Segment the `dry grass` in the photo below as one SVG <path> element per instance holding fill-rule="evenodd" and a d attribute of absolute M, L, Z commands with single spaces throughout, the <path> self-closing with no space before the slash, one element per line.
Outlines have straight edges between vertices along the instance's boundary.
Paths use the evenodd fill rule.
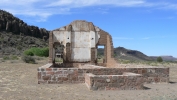
<path fill-rule="evenodd" d="M 145 84 L 146 88 L 147 87 L 151 89 L 143 90 L 136 90 L 114 91 L 89 91 L 85 85 L 86 84 L 37 84 L 37 68 L 47 63 L 48 59 L 49 58 L 41 58 L 37 60 L 36 59 L 37 64 L 28 64 L 24 63 L 20 60 L 15 60 L 12 64 L 11 60 L 7 60 L 4 62 L 0 62 L 0 100 L 173 100 L 177 99 L 177 76 L 176 71 L 177 73 L 177 68 L 176 64 L 167 64 L 170 69 L 170 79 L 171 83 L 167 84 Z M 126 64 L 129 65 L 133 65 L 131 64 Z"/>

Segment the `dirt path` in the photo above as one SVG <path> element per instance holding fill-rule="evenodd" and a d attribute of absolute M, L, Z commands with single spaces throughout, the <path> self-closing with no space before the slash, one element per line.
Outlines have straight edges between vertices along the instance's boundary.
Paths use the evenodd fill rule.
<path fill-rule="evenodd" d="M 37 68 L 45 64 L 44 62 L 37 64 L 14 63 L 9 63 L 3 62 L 4 63 L 0 63 L 0 100 L 177 100 L 177 82 L 177 73 L 176 75 L 177 70 L 177 66 L 175 67 L 171 67 L 170 72 L 170 81 L 174 82 L 172 83 L 174 84 L 146 84 L 145 86 L 149 88 L 150 89 L 144 90 L 133 90 L 111 91 L 89 91 L 85 85 L 86 84 L 37 84 Z"/>

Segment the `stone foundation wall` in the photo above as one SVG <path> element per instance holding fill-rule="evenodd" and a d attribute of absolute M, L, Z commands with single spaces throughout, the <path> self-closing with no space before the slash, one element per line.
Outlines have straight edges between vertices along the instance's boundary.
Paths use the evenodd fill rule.
<path fill-rule="evenodd" d="M 38 81 L 39 85 L 41 83 L 84 83 L 85 81 L 85 73 L 91 73 L 95 75 L 121 75 L 125 72 L 130 72 L 138 74 L 141 74 L 143 77 L 144 83 L 168 83 L 169 81 L 169 68 L 50 68 L 51 65 L 47 65 L 50 67 L 42 67 L 38 68 Z"/>
<path fill-rule="evenodd" d="M 76 68 L 70 68 L 72 69 L 68 68 L 69 69 L 65 68 L 67 69 L 63 68 L 46 68 L 44 69 L 38 69 L 38 84 L 42 83 L 46 83 L 50 84 L 57 83 L 59 84 L 64 83 L 83 83 L 85 82 L 85 78 L 83 77 L 83 73 L 79 70 Z"/>
<path fill-rule="evenodd" d="M 85 83 L 90 90 L 142 90 L 143 88 L 143 79 L 142 75 L 138 74 L 129 73 L 128 75 L 128 73 L 121 75 L 95 75 L 90 73 L 86 73 L 85 76 Z"/>

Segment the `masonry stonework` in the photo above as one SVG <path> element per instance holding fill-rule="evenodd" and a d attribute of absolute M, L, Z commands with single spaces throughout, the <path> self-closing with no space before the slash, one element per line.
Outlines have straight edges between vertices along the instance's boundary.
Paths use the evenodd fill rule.
<path fill-rule="evenodd" d="M 112 65 L 117 63 L 116 62 L 113 57 L 113 45 L 111 36 L 106 32 L 99 28 L 93 25 L 93 23 L 84 21 L 77 20 L 79 21 L 75 21 L 68 25 L 52 31 L 50 32 L 49 45 L 49 63 L 55 63 L 56 50 L 54 47 L 55 44 L 58 43 L 57 47 L 58 46 L 64 45 L 64 50 L 61 55 L 63 55 L 63 59 L 64 63 L 68 64 L 69 63 L 88 63 L 97 65 L 97 46 L 101 45 L 105 46 L 104 57 L 104 64 L 102 64 L 103 66 L 108 67 L 110 67 L 108 65 L 114 66 Z M 74 66 L 72 67 L 76 67 L 78 66 Z M 71 45 L 66 45 L 69 44 Z"/>
<path fill-rule="evenodd" d="M 154 83 L 169 83 L 169 68 L 161 67 L 151 67 L 121 68 L 117 66 L 117 62 L 114 59 L 114 50 L 112 38 L 110 34 L 104 31 L 90 22 L 79 20 L 76 21 L 74 21 L 68 25 L 54 30 L 50 32 L 49 37 L 49 63 L 45 65 L 40 67 L 37 69 L 38 73 L 37 72 L 38 78 L 38 84 L 59 84 L 72 83 L 70 84 L 77 83 L 85 83 L 87 87 L 91 90 L 139 90 L 144 89 L 143 83 L 151 84 Z M 98 63 L 97 58 L 97 50 L 98 46 L 104 46 L 104 54 L 103 63 Z M 56 63 L 56 58 L 62 58 L 64 63 Z"/>
<path fill-rule="evenodd" d="M 144 89 L 143 84 L 143 79 L 142 75 L 138 74 L 130 73 L 125 73 L 122 75 L 95 75 L 91 73 L 86 73 L 85 76 L 85 83 L 90 90 L 142 90 Z"/>
<path fill-rule="evenodd" d="M 41 83 L 84 83 L 85 81 L 85 74 L 87 73 L 91 73 L 94 75 L 101 75 L 99 76 L 109 75 L 105 77 L 107 77 L 111 75 L 113 76 L 116 75 L 126 75 L 123 73 L 129 72 L 142 75 L 143 79 L 143 83 L 148 83 L 146 84 L 153 83 L 168 83 L 169 81 L 169 68 L 158 67 L 152 68 L 145 68 L 141 67 L 137 68 L 107 68 L 103 67 L 95 68 L 89 68 L 89 66 L 86 68 L 54 68 L 52 64 L 48 64 L 39 68 L 38 69 L 38 81 L 39 85 Z M 131 74 L 130 75 L 131 77 Z"/>

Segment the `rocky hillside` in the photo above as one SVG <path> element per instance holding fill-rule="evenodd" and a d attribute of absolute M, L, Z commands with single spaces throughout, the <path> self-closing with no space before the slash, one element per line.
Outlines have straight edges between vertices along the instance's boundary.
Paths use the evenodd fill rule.
<path fill-rule="evenodd" d="M 147 61 L 154 60 L 154 59 L 146 55 L 139 51 L 135 50 L 129 50 L 122 47 L 118 47 L 114 49 L 114 53 L 116 57 L 117 58 L 132 60 L 146 60 Z"/>
<path fill-rule="evenodd" d="M 123 47 L 116 47 L 118 48 L 114 48 L 114 57 L 118 59 L 121 59 L 133 61 L 157 61 L 155 60 L 159 57 L 157 56 L 148 56 L 139 51 L 135 50 L 130 50 Z M 164 61 L 177 61 L 177 58 L 176 58 L 172 56 L 161 56 Z M 104 54 L 104 50 L 101 48 L 98 49 L 98 54 L 99 56 L 103 56 Z"/>
<path fill-rule="evenodd" d="M 13 16 L 12 14 L 3 10 L 0 10 L 0 31 L 12 32 L 13 34 L 22 35 L 30 36 L 43 39 L 47 40 L 49 36 L 49 31 L 45 30 L 47 29 L 41 28 L 39 30 L 39 28 L 35 26 L 31 26 L 27 25 L 28 24 L 24 22 L 18 18 Z"/>
<path fill-rule="evenodd" d="M 28 25 L 24 22 L 18 18 L 13 16 L 13 15 L 5 11 L 1 10 L 0 11 L 0 57 L 4 56 L 5 55 L 21 55 L 25 49 L 27 49 L 31 47 L 47 47 L 48 45 L 49 31 L 43 28 L 39 28 L 35 26 L 32 26 Z"/>
<path fill-rule="evenodd" d="M 42 39 L 29 36 L 21 35 L 17 35 L 11 32 L 1 31 L 0 32 L 0 57 L 8 55 L 21 55 L 23 52 L 25 50 L 32 47 L 47 47 L 48 45 L 48 41 L 45 41 Z"/>
<path fill-rule="evenodd" d="M 146 61 L 150 61 L 155 59 L 150 57 L 149 57 L 144 54 L 141 52 L 134 50 L 129 50 L 123 47 L 116 47 L 118 48 L 114 48 L 114 57 L 118 59 L 122 59 L 127 60 L 136 61 L 134 60 L 143 61 L 143 60 Z M 104 53 L 103 49 L 99 48 L 98 50 L 98 54 L 101 55 L 105 54 Z"/>

